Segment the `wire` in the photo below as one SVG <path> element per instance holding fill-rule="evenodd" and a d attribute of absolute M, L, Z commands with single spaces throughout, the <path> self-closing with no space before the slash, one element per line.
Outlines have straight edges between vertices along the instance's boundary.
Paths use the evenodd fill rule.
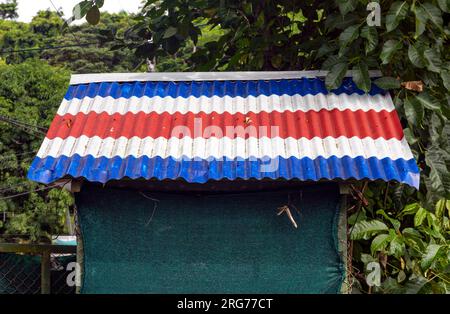
<path fill-rule="evenodd" d="M 43 127 L 37 125 L 33 125 L 22 121 L 16 120 L 6 116 L 0 115 L 0 121 L 2 122 L 6 122 L 22 128 L 24 128 L 34 132 L 36 131 L 40 133 L 41 134 L 46 135 L 46 133 L 47 129 Z M 36 133 L 31 133 L 34 134 Z"/>
<path fill-rule="evenodd" d="M 59 187 L 63 188 L 66 184 L 70 182 L 71 180 L 69 179 L 68 181 L 63 184 L 47 186 L 39 189 L 37 189 L 30 191 L 17 194 L 1 198 L 0 199 L 1 200 L 5 200 L 15 198 L 21 196 L 30 194 L 36 192 L 50 189 L 54 188 Z"/>
<path fill-rule="evenodd" d="M 12 190 L 18 187 L 24 186 L 25 184 L 29 184 L 32 182 L 28 181 L 24 181 L 24 182 L 18 184 L 5 188 L 0 189 L 0 193 L 4 193 L 4 191 Z"/>
<path fill-rule="evenodd" d="M 15 50 L 2 50 L 1 49 L 0 54 L 8 54 L 25 52 L 34 51 L 38 51 L 56 49 L 60 49 L 74 47 L 81 47 L 100 44 L 98 43 L 100 42 L 89 42 L 91 43 L 79 44 L 68 45 L 54 46 L 50 46 L 35 48 L 27 48 Z"/>
<path fill-rule="evenodd" d="M 58 16 L 62 19 L 65 24 L 66 22 L 63 17 L 61 12 L 58 10 L 56 6 L 52 0 L 49 0 L 51 4 L 55 10 Z M 70 27 L 67 27 L 67 28 L 74 38 L 76 42 L 80 45 L 81 45 L 81 44 L 77 36 L 75 36 L 75 34 L 71 31 Z"/>
<path fill-rule="evenodd" d="M 20 124 L 36 128 L 40 129 L 43 131 L 47 131 L 47 128 L 46 128 L 42 126 L 30 124 L 26 122 L 14 119 L 10 117 L 2 115 L 0 115 L 0 121 L 2 120 L 6 122 L 11 122 Z"/>

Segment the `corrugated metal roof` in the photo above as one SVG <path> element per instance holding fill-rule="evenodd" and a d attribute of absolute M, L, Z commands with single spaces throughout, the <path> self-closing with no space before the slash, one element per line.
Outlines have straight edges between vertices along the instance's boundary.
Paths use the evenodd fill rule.
<path fill-rule="evenodd" d="M 183 179 L 189 182 L 203 183 L 209 180 L 256 178 L 315 180 L 326 179 L 347 179 L 394 180 L 418 187 L 419 171 L 403 133 L 400 122 L 389 94 L 374 85 L 370 93 L 366 94 L 359 90 L 350 78 L 346 78 L 340 88 L 328 93 L 322 78 L 300 77 L 296 79 L 239 80 L 143 81 L 132 81 L 98 82 L 99 74 L 91 84 L 87 78 L 77 78 L 75 82 L 87 82 L 70 86 L 44 141 L 29 171 L 29 178 L 36 181 L 48 183 L 67 176 L 83 177 L 90 181 L 105 182 L 114 179 L 130 178 Z"/>

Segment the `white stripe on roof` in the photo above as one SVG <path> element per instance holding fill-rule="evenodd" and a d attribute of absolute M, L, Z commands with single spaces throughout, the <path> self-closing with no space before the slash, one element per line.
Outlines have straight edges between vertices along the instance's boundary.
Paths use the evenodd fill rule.
<path fill-rule="evenodd" d="M 112 158 L 116 156 L 123 158 L 130 156 L 138 158 L 144 156 L 151 158 L 157 156 L 164 158 L 168 157 L 179 158 L 185 157 L 190 158 L 248 158 L 252 157 L 259 158 L 267 157 L 272 158 L 280 157 L 287 158 L 293 156 L 297 158 L 307 157 L 313 159 L 320 156 L 327 158 L 334 156 L 339 158 L 346 156 L 353 158 L 360 156 L 366 158 L 375 157 L 379 159 L 388 158 L 393 160 L 400 159 L 408 160 L 414 158 L 404 137 L 402 140 L 392 139 L 387 140 L 382 138 L 374 139 L 368 137 L 363 139 L 356 137 L 349 138 L 342 136 L 338 138 L 328 137 L 323 139 L 316 137 L 310 140 L 305 138 L 297 139 L 289 138 L 285 139 L 279 138 L 225 138 L 197 138 L 193 139 L 189 137 L 168 139 L 161 137 L 154 139 L 150 137 L 141 138 L 137 137 L 128 138 L 122 137 L 115 139 L 111 137 L 104 139 L 97 136 L 89 137 L 83 135 L 78 138 L 74 137 L 49 139 L 45 138 L 37 156 L 41 158 L 65 156 L 69 157 L 74 155 Z"/>
<path fill-rule="evenodd" d="M 223 81 L 242 80 L 246 81 L 251 80 L 270 80 L 291 79 L 325 77 L 329 71 L 317 70 L 319 71 L 260 71 L 238 72 L 163 72 L 141 73 L 109 73 L 87 74 L 75 74 L 71 76 L 70 85 L 105 82 L 120 82 L 143 81 Z M 381 71 L 369 71 L 370 77 L 377 77 L 382 76 Z M 353 77 L 353 71 L 348 71 L 346 74 L 347 77 Z"/>
<path fill-rule="evenodd" d="M 207 113 L 216 112 L 220 114 L 227 112 L 231 114 L 240 113 L 246 114 L 250 112 L 258 113 L 263 111 L 268 112 L 301 111 L 306 112 L 312 110 L 317 112 L 323 109 L 330 110 L 337 109 L 342 111 L 347 109 L 352 111 L 361 110 L 366 112 L 372 110 L 377 112 L 384 110 L 390 112 L 394 110 L 394 105 L 390 96 L 378 94 L 370 97 L 356 94 L 348 95 L 344 93 L 338 95 L 331 93 L 326 95 L 322 94 L 301 96 L 297 94 L 293 96 L 285 95 L 272 95 L 268 96 L 264 95 L 243 97 L 217 96 L 209 97 L 205 96 L 197 97 L 191 96 L 187 98 L 181 97 L 174 98 L 169 96 L 165 97 L 140 97 L 120 98 L 116 99 L 110 96 L 106 97 L 97 96 L 93 98 L 87 97 L 79 99 L 63 100 L 57 112 L 58 115 L 83 113 L 87 114 L 91 112 L 113 114 L 117 113 L 121 114 L 142 112 L 147 113 L 154 112 L 161 113 L 166 112 L 171 114 L 178 112 L 184 114 L 188 112 L 196 113 L 203 112 Z"/>

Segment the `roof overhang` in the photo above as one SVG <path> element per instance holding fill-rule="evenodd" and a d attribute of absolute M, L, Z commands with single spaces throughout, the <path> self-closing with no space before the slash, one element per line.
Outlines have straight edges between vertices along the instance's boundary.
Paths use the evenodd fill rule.
<path fill-rule="evenodd" d="M 70 85 L 84 84 L 106 82 L 138 82 L 143 81 L 147 82 L 152 81 L 158 82 L 165 81 L 231 81 L 274 80 L 326 77 L 328 71 L 317 70 L 319 71 L 282 71 L 274 72 L 264 71 L 220 72 L 164 72 L 142 73 L 109 73 L 87 74 L 75 74 L 71 76 Z M 381 71 L 369 71 L 370 77 L 378 77 L 382 76 Z M 353 71 L 348 71 L 345 77 L 353 77 Z"/>

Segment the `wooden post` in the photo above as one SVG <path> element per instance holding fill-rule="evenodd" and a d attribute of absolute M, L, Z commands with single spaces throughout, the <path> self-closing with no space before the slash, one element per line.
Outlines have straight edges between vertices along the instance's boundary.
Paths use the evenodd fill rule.
<path fill-rule="evenodd" d="M 51 266 L 50 255 L 50 251 L 47 250 L 42 252 L 41 259 L 41 294 L 50 294 L 51 286 L 51 282 L 50 278 L 51 274 Z"/>

